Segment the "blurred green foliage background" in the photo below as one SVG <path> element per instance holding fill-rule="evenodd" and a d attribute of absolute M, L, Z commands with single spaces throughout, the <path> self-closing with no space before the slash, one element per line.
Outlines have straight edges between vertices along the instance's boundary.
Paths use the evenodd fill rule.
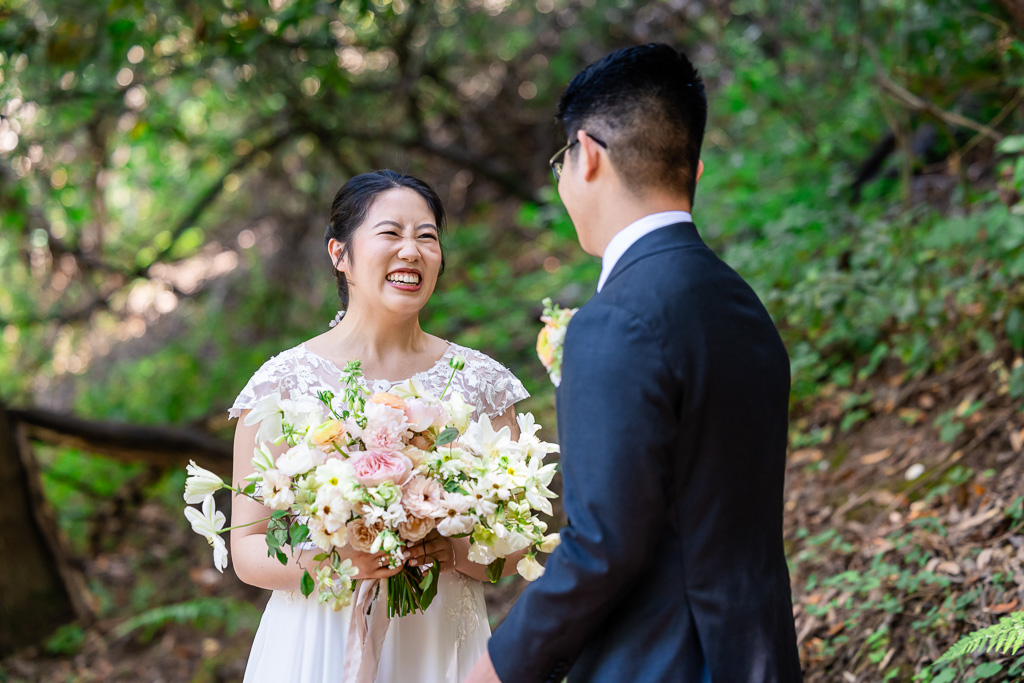
<path fill-rule="evenodd" d="M 486 352 L 513 368 L 533 395 L 522 407 L 536 413 L 554 438 L 553 392 L 533 350 L 543 296 L 570 307 L 586 302 L 596 283 L 600 263 L 582 253 L 552 184 L 546 160 L 564 141 L 552 118 L 563 87 L 578 70 L 614 47 L 651 41 L 671 42 L 688 52 L 706 79 L 710 113 L 694 219 L 707 242 L 759 291 L 784 337 L 793 364 L 793 447 L 825 446 L 872 416 L 860 396 L 872 382 L 907 383 L 943 372 L 974 356 L 1004 355 L 1013 398 L 1024 396 L 1024 366 L 1011 362 L 1024 348 L 1024 7 L 1019 0 L 664 0 L 357 0 L 331 3 L 319 0 L 0 0 L 0 401 L 16 407 L 38 406 L 91 419 L 187 426 L 230 437 L 226 409 L 251 374 L 270 356 L 324 330 L 337 305 L 322 236 L 334 192 L 353 174 L 383 166 L 420 176 L 436 186 L 449 211 L 448 268 L 422 321 L 425 330 Z M 75 553 L 90 559 L 116 548 L 96 524 L 117 492 L 143 481 L 142 495 L 177 513 L 183 474 L 113 461 L 72 449 L 40 446 L 37 451 L 45 488 Z M 154 586 L 104 600 L 103 614 L 121 619 L 190 592 Z M 835 421 L 813 420 L 814 406 L 841 393 L 846 398 Z"/>

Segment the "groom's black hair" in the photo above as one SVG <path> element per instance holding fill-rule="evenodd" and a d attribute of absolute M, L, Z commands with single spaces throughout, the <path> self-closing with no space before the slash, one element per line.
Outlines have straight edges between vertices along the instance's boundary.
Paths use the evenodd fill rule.
<path fill-rule="evenodd" d="M 569 141 L 575 140 L 577 132 L 583 129 L 607 143 L 609 156 L 625 186 L 640 197 L 646 188 L 657 187 L 688 196 L 692 204 L 696 182 L 696 174 L 707 117 L 707 102 L 703 82 L 696 69 L 684 54 L 665 44 L 652 43 L 617 50 L 594 62 L 574 77 L 561 98 L 557 117 L 562 121 Z"/>

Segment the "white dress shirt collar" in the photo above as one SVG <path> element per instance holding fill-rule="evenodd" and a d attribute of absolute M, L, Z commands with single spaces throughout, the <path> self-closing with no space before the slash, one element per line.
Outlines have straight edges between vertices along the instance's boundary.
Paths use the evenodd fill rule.
<path fill-rule="evenodd" d="M 670 225 L 692 221 L 691 213 L 684 211 L 667 211 L 658 213 L 650 214 L 632 223 L 615 235 L 606 247 L 602 257 L 602 270 L 596 290 L 600 292 L 618 261 L 633 244 L 646 235 L 653 231 Z"/>

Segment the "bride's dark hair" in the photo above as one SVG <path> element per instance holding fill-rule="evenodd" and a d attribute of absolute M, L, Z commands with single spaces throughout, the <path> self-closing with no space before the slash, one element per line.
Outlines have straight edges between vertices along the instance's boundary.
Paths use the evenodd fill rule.
<path fill-rule="evenodd" d="M 382 169 L 352 177 L 336 194 L 332 204 L 331 218 L 324 235 L 325 245 L 329 245 L 331 238 L 344 244 L 342 255 L 347 255 L 353 233 L 364 221 L 371 206 L 378 195 L 392 189 L 406 188 L 417 192 L 424 200 L 433 214 L 439 238 L 444 230 L 445 214 L 441 200 L 432 187 L 424 181 L 386 169 Z M 338 296 L 344 309 L 348 307 L 348 288 L 345 274 L 336 269 L 336 264 L 331 264 L 337 283 Z M 439 275 L 444 272 L 445 263 L 443 245 Z"/>

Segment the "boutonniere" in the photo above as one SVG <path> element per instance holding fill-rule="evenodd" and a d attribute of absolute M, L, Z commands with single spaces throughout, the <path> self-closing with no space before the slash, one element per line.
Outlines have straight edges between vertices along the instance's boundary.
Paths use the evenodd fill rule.
<path fill-rule="evenodd" d="M 537 344 L 538 357 L 546 369 L 552 382 L 556 387 L 560 384 L 564 339 L 569 322 L 578 309 L 564 309 L 553 303 L 550 298 L 546 298 L 542 301 L 544 308 L 541 318 L 544 326 L 538 335 Z"/>

